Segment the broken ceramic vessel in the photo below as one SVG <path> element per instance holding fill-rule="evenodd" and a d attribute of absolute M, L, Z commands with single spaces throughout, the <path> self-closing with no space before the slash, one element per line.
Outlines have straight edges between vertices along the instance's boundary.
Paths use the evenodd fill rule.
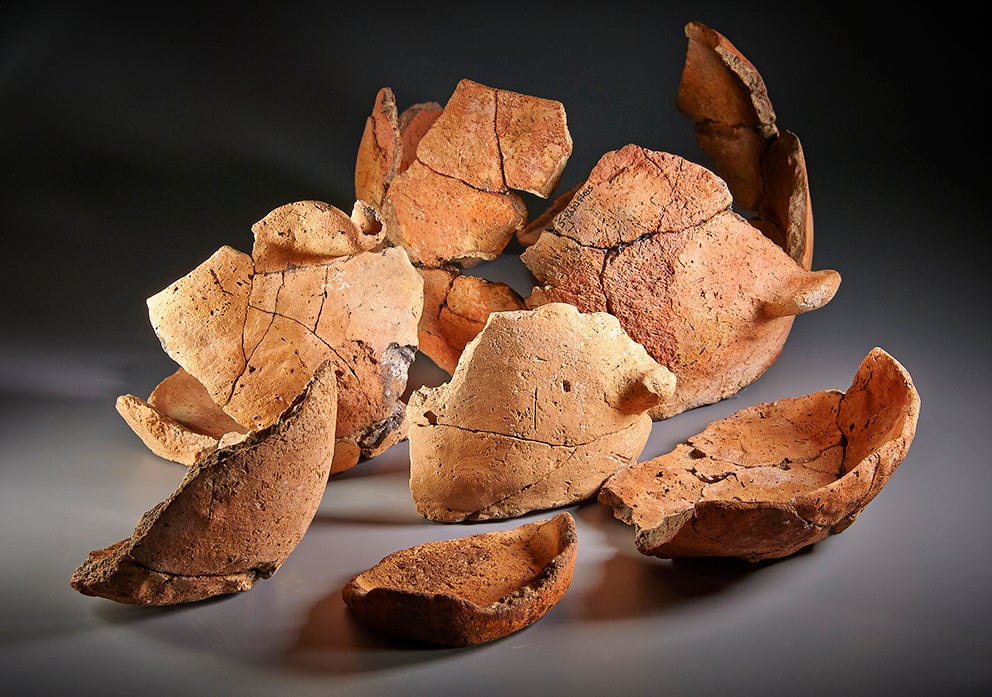
<path fill-rule="evenodd" d="M 542 618 L 565 594 L 571 584 L 577 551 L 575 523 L 570 513 L 562 512 L 549 519 L 527 523 L 518 527 L 423 544 L 392 553 L 375 565 L 352 578 L 342 591 L 344 602 L 362 623 L 377 632 L 399 638 L 450 646 L 476 645 L 494 640 L 525 628 Z"/>
<path fill-rule="evenodd" d="M 727 556 L 752 561 L 784 557 L 847 529 L 880 492 L 905 457 L 914 438 L 921 400 L 907 370 L 882 349 L 876 347 L 864 358 L 848 391 L 827 390 L 800 397 L 752 406 L 716 422 L 669 453 L 619 470 L 605 482 L 597 498 L 620 520 L 636 528 L 635 546 L 642 554 L 666 558 L 693 556 Z"/>
<path fill-rule="evenodd" d="M 685 27 L 687 51 L 676 100 L 678 110 L 693 120 L 699 146 L 712 159 L 714 172 L 727 182 L 737 208 L 754 212 L 750 222 L 786 251 L 799 265 L 808 270 L 812 267 L 813 225 L 809 187 L 804 154 L 798 137 L 792 132 L 780 129 L 764 81 L 755 66 L 722 34 L 699 22 L 690 22 Z"/>
<path fill-rule="evenodd" d="M 93 551 L 71 576 L 70 585 L 84 595 L 101 597 L 127 604 L 151 606 L 172 605 L 248 590 L 262 579 L 272 576 L 295 548 L 310 525 L 324 493 L 333 460 L 337 391 L 333 363 L 319 365 L 310 382 L 270 426 L 248 434 L 236 444 L 214 450 L 192 466 L 173 495 L 142 515 L 131 536 L 104 549 Z"/>
<path fill-rule="evenodd" d="M 559 102 L 492 88 L 470 80 L 461 80 L 444 108 L 435 102 L 422 102 L 399 112 L 392 89 L 380 88 L 359 145 L 355 173 L 356 198 L 369 202 L 380 211 L 388 243 L 405 248 L 425 280 L 425 305 L 420 328 L 420 351 L 450 375 L 467 341 L 479 332 L 490 312 L 524 309 L 523 298 L 506 283 L 462 275 L 460 270 L 497 257 L 527 222 L 527 208 L 518 191 L 546 198 L 555 188 L 573 148 L 563 107 Z"/>
<path fill-rule="evenodd" d="M 763 374 L 779 356 L 796 315 L 823 307 L 833 298 L 841 278 L 835 270 L 808 271 L 732 209 L 732 197 L 725 183 L 710 171 L 681 157 L 631 144 L 603 156 L 565 208 L 555 216 L 536 241 L 520 255 L 539 283 L 525 300 L 530 308 L 553 302 L 569 302 L 585 312 L 610 312 L 629 335 L 678 377 L 675 396 L 652 409 L 652 418 L 660 419 L 731 396 Z"/>
<path fill-rule="evenodd" d="M 271 424 L 310 379 L 316 366 L 328 359 L 334 363 L 339 383 L 338 441 L 333 472 L 339 472 L 381 452 L 406 437 L 404 394 L 409 366 L 415 357 L 423 300 L 423 280 L 401 248 L 381 248 L 382 233 L 373 225 L 375 218 L 359 201 L 350 217 L 326 203 L 306 201 L 279 207 L 254 226 L 255 240 L 252 257 L 226 245 L 185 276 L 147 300 L 152 326 L 169 356 L 178 363 L 186 375 L 187 402 L 204 401 L 202 393 L 217 406 L 209 416 L 204 410 L 184 418 L 157 408 L 155 401 L 124 395 L 117 408 L 152 450 L 165 457 L 189 464 L 208 452 L 217 427 L 206 422 L 224 413 L 234 434 L 260 430 Z"/>
<path fill-rule="evenodd" d="M 483 329 L 466 347 L 449 382 L 438 387 L 417 389 L 409 399 L 410 486 L 414 502 L 422 516 L 437 522 L 510 518 L 532 511 L 564 506 L 592 498 L 607 475 L 638 458 L 652 427 L 647 411 L 671 396 L 676 380 L 623 331 L 615 317 L 605 313 L 581 313 L 571 304 L 555 303 L 531 310 L 492 313 Z"/>

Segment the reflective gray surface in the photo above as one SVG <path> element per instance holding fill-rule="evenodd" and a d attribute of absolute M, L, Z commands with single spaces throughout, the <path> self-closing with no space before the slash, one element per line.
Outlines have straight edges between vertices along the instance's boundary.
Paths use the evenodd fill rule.
<path fill-rule="evenodd" d="M 713 3 L 676 4 L 640 11 L 615 2 L 595 15 L 511 7 L 398 16 L 371 6 L 336 10 L 290 4 L 273 12 L 192 13 L 166 9 L 67 9 L 55 4 L 2 3 L 0 9 L 1 224 L 6 244 L 0 348 L 0 495 L 0 674 L 16 695 L 249 695 L 972 694 L 992 688 L 987 504 L 992 487 L 987 451 L 990 335 L 987 264 L 977 245 L 987 237 L 985 183 L 967 138 L 950 132 L 970 110 L 968 65 L 956 51 L 969 44 L 967 16 L 954 19 L 954 41 L 941 35 L 953 14 L 841 17 L 827 11 L 754 16 Z M 312 528 L 276 575 L 245 593 L 183 607 L 144 610 L 78 595 L 67 578 L 88 552 L 129 535 L 140 515 L 174 491 L 185 469 L 150 454 L 113 409 L 118 394 L 145 395 L 174 369 L 148 325 L 143 301 L 225 244 L 249 251 L 252 224 L 280 204 L 311 197 L 350 207 L 355 149 L 377 88 L 390 85 L 403 105 L 446 98 L 461 77 L 564 102 L 576 147 L 562 184 L 578 181 L 604 152 L 631 142 L 704 161 L 673 102 L 684 53 L 683 24 L 696 18 L 723 32 L 750 58 L 766 81 L 781 126 L 800 135 L 810 172 L 816 230 L 814 268 L 836 268 L 844 280 L 832 303 L 797 320 L 779 361 L 737 397 L 657 423 L 642 458 L 660 455 L 710 422 L 751 404 L 849 385 L 860 361 L 874 345 L 886 349 L 910 371 L 923 400 L 917 438 L 895 476 L 849 530 L 790 558 L 758 565 L 716 560 L 673 562 L 643 557 L 633 548 L 633 532 L 596 503 L 573 507 L 580 541 L 574 581 L 564 599 L 537 624 L 489 645 L 463 649 L 429 649 L 373 636 L 349 616 L 339 592 L 351 576 L 404 546 L 515 525 L 548 515 L 477 525 L 438 525 L 419 518 L 409 496 L 406 444 L 331 480 Z M 473 271 L 530 290 L 527 269 L 512 255 Z M 413 383 L 436 384 L 445 378 L 425 358 L 414 365 Z"/>

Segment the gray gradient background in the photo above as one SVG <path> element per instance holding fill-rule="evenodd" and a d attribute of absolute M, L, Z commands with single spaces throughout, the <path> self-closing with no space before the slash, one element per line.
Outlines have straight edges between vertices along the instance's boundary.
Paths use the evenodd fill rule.
<path fill-rule="evenodd" d="M 85 11 L 51 3 L 0 2 L 0 225 L 4 242 L 0 342 L 0 681 L 16 695 L 442 695 L 975 694 L 992 688 L 989 535 L 989 280 L 980 242 L 987 242 L 987 135 L 974 98 L 989 82 L 969 61 L 979 22 L 947 2 L 924 14 L 844 13 L 835 9 L 769 12 L 715 3 L 604 4 L 594 14 L 504 3 L 491 10 L 283 4 L 266 12 L 236 5 L 226 12 L 93 4 Z M 712 420 L 751 404 L 849 385 L 859 362 L 873 346 L 882 346 L 910 371 L 923 398 L 917 438 L 893 479 L 849 530 L 787 560 L 757 565 L 715 560 L 674 563 L 638 555 L 631 531 L 598 505 L 574 506 L 581 541 L 574 582 L 565 599 L 537 624 L 492 644 L 466 649 L 430 649 L 381 639 L 353 622 L 339 596 L 349 577 L 400 547 L 521 523 L 444 526 L 419 519 L 407 492 L 405 444 L 331 481 L 313 527 L 277 574 L 244 594 L 172 609 L 139 609 L 78 595 L 67 577 L 88 552 L 129 535 L 140 515 L 174 491 L 185 470 L 151 455 L 113 410 L 117 394 L 145 395 L 174 368 L 149 327 L 143 299 L 189 271 L 224 243 L 250 251 L 252 224 L 280 204 L 311 198 L 350 208 L 355 150 L 377 89 L 390 85 L 402 107 L 426 100 L 445 101 L 460 77 L 564 102 L 575 147 L 561 185 L 579 181 L 603 153 L 632 142 L 706 163 L 674 101 L 685 48 L 683 25 L 694 18 L 721 30 L 755 64 L 767 84 L 780 126 L 798 133 L 807 156 L 816 225 L 814 268 L 836 268 L 844 280 L 829 306 L 798 318 L 781 357 L 765 375 L 734 398 L 657 423 L 643 457 L 659 455 Z M 477 270 L 529 292 L 529 275 L 512 253 Z M 425 358 L 414 365 L 413 383 L 436 383 L 442 378 Z"/>

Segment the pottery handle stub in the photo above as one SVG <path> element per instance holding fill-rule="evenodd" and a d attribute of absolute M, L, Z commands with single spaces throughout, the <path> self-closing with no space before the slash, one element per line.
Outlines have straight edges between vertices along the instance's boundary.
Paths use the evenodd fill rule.
<path fill-rule="evenodd" d="M 622 390 L 620 401 L 616 408 L 624 414 L 635 414 L 643 412 L 665 402 L 674 394 L 676 383 L 676 376 L 666 368 L 656 364 L 653 368 L 646 369 L 629 382 Z"/>
<path fill-rule="evenodd" d="M 840 274 L 833 270 L 824 270 L 803 272 L 797 275 L 779 291 L 779 295 L 766 301 L 763 307 L 765 315 L 772 317 L 793 316 L 821 308 L 833 298 L 839 286 L 841 279 Z"/>

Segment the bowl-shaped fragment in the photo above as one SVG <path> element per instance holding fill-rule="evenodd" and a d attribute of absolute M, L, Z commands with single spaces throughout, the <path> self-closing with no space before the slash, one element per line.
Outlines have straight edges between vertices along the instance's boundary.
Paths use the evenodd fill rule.
<path fill-rule="evenodd" d="M 906 454 L 915 434 L 921 400 L 907 371 L 885 351 L 876 347 L 865 357 L 848 391 L 827 390 L 800 397 L 752 406 L 716 422 L 669 453 L 619 470 L 604 483 L 598 501 L 613 508 L 615 517 L 636 527 L 635 545 L 642 554 L 664 558 L 695 556 L 726 556 L 755 561 L 786 556 L 846 529 L 885 485 Z"/>
<path fill-rule="evenodd" d="M 546 520 L 531 522 L 515 528 L 422 544 L 392 553 L 375 565 L 355 576 L 343 589 L 343 599 L 361 623 L 377 632 L 398 638 L 450 646 L 464 646 L 484 643 L 518 631 L 540 619 L 562 598 L 570 585 L 573 574 L 577 545 L 574 519 L 569 512 L 562 512 Z"/>
<path fill-rule="evenodd" d="M 260 580 L 271 577 L 300 542 L 316 514 L 329 477 L 335 444 L 337 385 L 333 364 L 328 361 L 318 366 L 310 382 L 272 425 L 251 433 L 235 444 L 219 448 L 193 464 L 174 493 L 141 516 L 131 536 L 105 548 L 92 551 L 70 576 L 70 585 L 83 595 L 100 597 L 126 604 L 146 606 L 174 605 L 247 590 Z"/>

